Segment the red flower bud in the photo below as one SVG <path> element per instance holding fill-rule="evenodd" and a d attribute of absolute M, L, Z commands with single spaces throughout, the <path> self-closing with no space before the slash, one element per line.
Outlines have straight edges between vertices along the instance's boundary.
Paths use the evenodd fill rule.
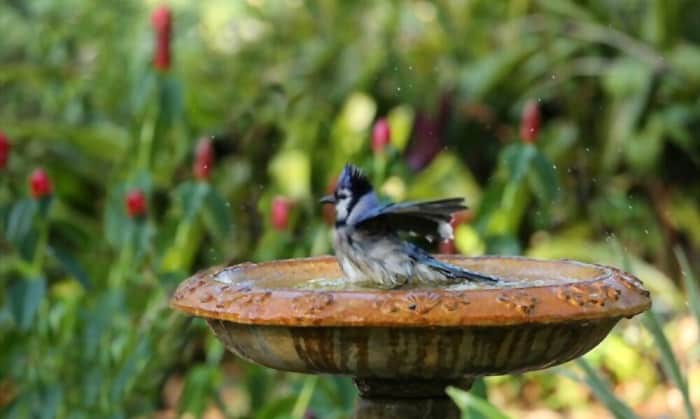
<path fill-rule="evenodd" d="M 171 60 L 171 55 L 170 46 L 172 27 L 172 16 L 169 7 L 165 6 L 161 6 L 154 10 L 151 16 L 151 23 L 155 33 L 155 48 L 153 58 L 153 65 L 157 70 L 166 71 L 170 68 Z"/>
<path fill-rule="evenodd" d="M 163 33 L 171 31 L 172 17 L 170 9 L 168 6 L 162 5 L 157 8 L 152 12 L 151 19 L 151 23 L 154 30 L 158 33 Z"/>
<path fill-rule="evenodd" d="M 48 176 L 45 171 L 41 168 L 36 168 L 31 174 L 29 178 L 31 193 L 33 197 L 37 199 L 41 199 L 52 194 L 52 184 Z"/>
<path fill-rule="evenodd" d="M 528 143 L 534 143 L 536 140 L 539 133 L 541 122 L 541 115 L 539 106 L 536 100 L 528 100 L 524 106 L 521 120 L 520 135 L 522 141 Z"/>
<path fill-rule="evenodd" d="M 382 153 L 391 140 L 391 132 L 390 127 L 386 118 L 380 118 L 375 124 L 373 128 L 372 139 L 372 148 L 375 154 Z"/>
<path fill-rule="evenodd" d="M 11 145 L 7 137 L 4 133 L 0 132 L 0 170 L 6 167 L 8 162 Z"/>
<path fill-rule="evenodd" d="M 147 204 L 145 196 L 143 192 L 139 189 L 134 189 L 127 193 L 126 200 L 125 199 L 127 213 L 130 218 L 140 217 L 145 215 L 147 208 Z"/>
<path fill-rule="evenodd" d="M 193 172 L 195 177 L 200 180 L 208 180 L 210 177 L 211 169 L 214 162 L 214 150 L 212 142 L 209 138 L 204 137 L 199 140 L 195 150 L 195 156 L 193 164 Z"/>
<path fill-rule="evenodd" d="M 278 196 L 272 200 L 271 215 L 271 219 L 272 225 L 275 229 L 279 231 L 283 231 L 288 228 L 290 213 L 293 205 L 292 201 L 286 198 Z"/>

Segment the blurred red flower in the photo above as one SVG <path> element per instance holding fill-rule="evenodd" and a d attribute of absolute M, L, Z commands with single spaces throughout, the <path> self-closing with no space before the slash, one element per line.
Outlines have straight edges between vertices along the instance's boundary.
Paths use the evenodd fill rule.
<path fill-rule="evenodd" d="M 386 147 L 391 141 L 391 132 L 389 124 L 386 118 L 380 118 L 375 124 L 373 128 L 372 137 L 372 148 L 375 154 L 383 153 Z"/>
<path fill-rule="evenodd" d="M 291 210 L 293 206 L 292 201 L 284 197 L 278 196 L 273 198 L 271 208 L 271 220 L 273 228 L 279 231 L 285 231 L 288 227 Z"/>
<path fill-rule="evenodd" d="M 170 68 L 171 62 L 171 52 L 170 48 L 172 28 L 172 13 L 168 6 L 163 5 L 155 9 L 151 16 L 151 23 L 155 33 L 155 46 L 153 58 L 153 65 L 157 70 L 166 71 Z"/>
<path fill-rule="evenodd" d="M 193 164 L 193 171 L 194 175 L 197 179 L 207 181 L 210 177 L 211 171 L 214 161 L 214 150 L 212 141 L 208 137 L 203 137 L 198 141 L 195 151 L 195 156 Z"/>
<path fill-rule="evenodd" d="M 41 199 L 52 194 L 52 184 L 50 179 L 46 173 L 43 168 L 36 168 L 31 174 L 29 178 L 30 187 L 32 196 L 37 199 Z"/>
<path fill-rule="evenodd" d="M 2 132 L 0 132 L 0 170 L 6 167 L 8 162 L 11 145 L 6 135 Z"/>
<path fill-rule="evenodd" d="M 526 143 L 532 143 L 536 142 L 539 133 L 541 122 L 541 114 L 538 102 L 534 100 L 530 100 L 525 103 L 522 115 L 520 129 L 520 136 L 522 141 Z"/>
<path fill-rule="evenodd" d="M 140 217 L 145 215 L 147 208 L 147 204 L 145 196 L 142 190 L 138 189 L 134 189 L 129 191 L 127 195 L 125 200 L 127 213 L 130 218 Z"/>

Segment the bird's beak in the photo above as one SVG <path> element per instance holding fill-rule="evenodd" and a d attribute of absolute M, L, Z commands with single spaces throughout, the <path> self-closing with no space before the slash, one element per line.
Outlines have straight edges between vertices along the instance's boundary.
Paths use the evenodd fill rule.
<path fill-rule="evenodd" d="M 335 199 L 333 195 L 326 195 L 321 198 L 319 202 L 323 204 L 335 204 Z"/>

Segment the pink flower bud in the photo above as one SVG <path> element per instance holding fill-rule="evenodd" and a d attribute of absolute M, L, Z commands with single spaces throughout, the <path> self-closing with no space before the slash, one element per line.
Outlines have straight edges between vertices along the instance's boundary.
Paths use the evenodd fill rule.
<path fill-rule="evenodd" d="M 521 140 L 526 143 L 534 143 L 537 139 L 539 133 L 541 122 L 541 115 L 539 106 L 536 100 L 528 100 L 524 106 L 521 120 L 520 133 Z"/>
<path fill-rule="evenodd" d="M 161 6 L 154 10 L 151 16 L 151 23 L 155 33 L 155 46 L 153 58 L 153 64 L 156 69 L 161 71 L 165 71 L 169 70 L 171 63 L 171 51 L 170 46 L 171 42 L 172 22 L 172 15 L 169 6 Z"/>
<path fill-rule="evenodd" d="M 199 140 L 195 150 L 195 156 L 193 164 L 193 171 L 194 175 L 197 179 L 205 181 L 209 179 L 214 161 L 214 150 L 212 142 L 209 138 L 204 137 Z"/>
<path fill-rule="evenodd" d="M 143 192 L 139 189 L 134 189 L 129 191 L 126 197 L 125 201 L 127 213 L 130 218 L 140 217 L 146 214 L 147 208 L 147 204 L 145 196 Z"/>
<path fill-rule="evenodd" d="M 385 147 L 390 143 L 391 139 L 391 132 L 390 127 L 386 118 L 380 118 L 375 124 L 373 128 L 372 139 L 372 148 L 375 154 L 378 154 L 384 152 Z"/>
<path fill-rule="evenodd" d="M 52 194 L 52 184 L 46 172 L 41 168 L 36 168 L 31 174 L 29 178 L 31 193 L 33 197 L 37 199 L 41 199 L 48 196 Z"/>
<path fill-rule="evenodd" d="M 275 229 L 279 231 L 283 231 L 287 230 L 289 222 L 290 215 L 293 205 L 292 201 L 284 197 L 278 196 L 272 200 L 271 209 L 271 219 L 272 225 Z"/>
<path fill-rule="evenodd" d="M 7 137 L 4 133 L 0 132 L 0 170 L 6 168 L 9 157 L 11 145 Z"/>

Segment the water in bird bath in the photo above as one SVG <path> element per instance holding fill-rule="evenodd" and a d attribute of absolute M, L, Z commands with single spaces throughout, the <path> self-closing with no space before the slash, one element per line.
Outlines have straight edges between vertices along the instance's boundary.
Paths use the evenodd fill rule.
<path fill-rule="evenodd" d="M 598 267 L 570 261 L 556 261 L 533 264 L 518 258 L 485 257 L 471 260 L 464 266 L 477 271 L 486 273 L 502 279 L 497 283 L 490 283 L 466 281 L 455 283 L 430 285 L 410 283 L 398 289 L 407 290 L 425 290 L 438 288 L 447 291 L 463 291 L 489 289 L 515 289 L 564 285 L 603 278 L 611 274 L 608 270 Z M 319 290 L 326 291 L 365 291 L 382 289 L 370 281 L 362 282 L 350 281 L 341 274 L 336 263 L 331 262 L 317 269 L 309 270 L 302 267 L 288 266 L 285 275 L 281 275 L 272 264 L 244 264 L 223 269 L 213 275 L 213 279 L 233 286 L 273 289 Z M 519 270 L 515 271 L 507 265 L 518 259 Z M 251 274 L 251 267 L 257 267 L 254 274 Z M 550 268 L 557 265 L 556 269 Z"/>

